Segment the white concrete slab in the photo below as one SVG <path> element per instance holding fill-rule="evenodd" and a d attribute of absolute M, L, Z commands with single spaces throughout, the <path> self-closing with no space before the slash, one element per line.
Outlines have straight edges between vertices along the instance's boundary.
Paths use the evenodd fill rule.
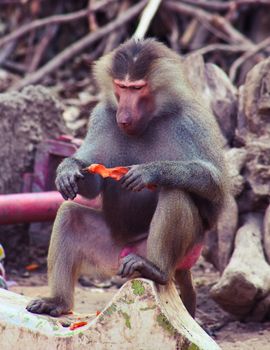
<path fill-rule="evenodd" d="M 93 318 L 84 316 L 78 321 L 78 315 L 70 316 L 71 322 L 86 321 L 85 325 L 74 330 L 61 324 L 62 319 L 32 314 L 24 308 L 30 299 L 10 291 L 0 290 L 0 350 L 74 350 L 94 349 L 101 350 L 111 349 L 124 350 L 166 350 L 174 349 L 187 350 L 219 350 L 218 346 L 189 315 L 178 296 L 174 285 L 157 288 L 153 282 L 143 279 L 136 279 L 128 282 L 118 291 L 111 301 L 98 316 Z"/>

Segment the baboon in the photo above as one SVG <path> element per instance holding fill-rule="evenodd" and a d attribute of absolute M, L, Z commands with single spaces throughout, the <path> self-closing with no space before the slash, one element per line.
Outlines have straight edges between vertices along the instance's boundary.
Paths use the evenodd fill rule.
<path fill-rule="evenodd" d="M 227 190 L 225 170 L 218 128 L 213 115 L 205 106 L 203 99 L 193 91 L 186 77 L 181 57 L 161 43 L 153 39 L 139 40 L 131 39 L 97 61 L 94 68 L 95 76 L 103 97 L 92 113 L 86 138 L 76 153 L 62 162 L 57 169 L 56 186 L 66 200 L 59 209 L 53 228 L 48 257 L 48 273 L 52 296 L 32 301 L 27 307 L 30 312 L 45 313 L 55 316 L 68 312 L 73 306 L 74 285 L 78 276 L 83 273 L 94 275 L 112 276 L 118 272 L 122 277 L 131 277 L 135 272 L 160 284 L 165 284 L 174 277 L 179 284 L 182 299 L 190 314 L 194 316 L 196 299 L 190 272 L 191 265 L 198 257 L 204 240 L 204 232 L 215 224 L 224 202 Z M 128 166 L 129 170 L 120 182 L 103 178 L 96 174 L 83 174 L 82 169 L 94 163 L 100 163 L 107 167 Z M 102 210 L 98 211 L 72 202 L 78 193 L 92 199 L 102 193 Z M 149 190 L 149 185 L 156 185 L 156 190 Z"/>

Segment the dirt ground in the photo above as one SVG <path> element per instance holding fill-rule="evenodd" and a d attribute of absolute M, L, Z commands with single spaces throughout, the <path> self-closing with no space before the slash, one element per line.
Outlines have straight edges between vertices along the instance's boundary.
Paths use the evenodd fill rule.
<path fill-rule="evenodd" d="M 209 290 L 218 278 L 218 274 L 211 265 L 201 259 L 194 269 L 193 274 L 197 290 L 198 296 L 197 320 L 201 325 L 217 342 L 223 350 L 265 350 L 270 349 L 270 322 L 262 323 L 242 323 L 233 319 L 232 317 L 220 309 L 209 296 Z M 85 314 L 91 314 L 95 315 L 97 311 L 102 310 L 118 289 L 115 285 L 106 288 L 84 287 L 78 284 L 76 290 L 75 307 L 75 311 Z M 48 294 L 48 290 L 46 274 L 43 268 L 43 271 L 38 271 L 22 274 L 10 274 L 10 277 L 16 282 L 15 286 L 10 287 L 10 290 L 27 296 L 34 297 Z"/>

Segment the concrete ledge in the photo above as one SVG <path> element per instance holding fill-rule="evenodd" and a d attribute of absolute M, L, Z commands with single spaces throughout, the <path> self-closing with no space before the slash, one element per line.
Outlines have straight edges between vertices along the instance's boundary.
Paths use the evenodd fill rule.
<path fill-rule="evenodd" d="M 31 349 L 40 350 L 78 350 L 91 349 L 144 350 L 176 350 L 219 350 L 219 346 L 209 337 L 187 312 L 178 295 L 174 284 L 164 287 L 157 287 L 153 282 L 143 279 L 134 279 L 126 283 L 116 294 L 111 301 L 97 317 L 81 316 L 80 320 L 87 324 L 73 330 L 69 327 L 62 326 L 63 318 L 56 318 L 32 314 L 26 311 L 25 307 L 28 302 L 29 298 L 4 290 L 0 289 L 0 348 L 4 350 L 14 349 L 19 350 Z M 78 322 L 78 314 L 68 317 L 71 322 Z"/>

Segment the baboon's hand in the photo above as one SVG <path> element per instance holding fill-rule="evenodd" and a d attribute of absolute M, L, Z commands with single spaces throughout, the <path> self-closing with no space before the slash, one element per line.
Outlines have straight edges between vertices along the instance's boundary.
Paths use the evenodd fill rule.
<path fill-rule="evenodd" d="M 128 190 L 136 192 L 140 191 L 144 188 L 148 187 L 149 188 L 153 187 L 155 185 L 156 175 L 156 169 L 151 165 L 146 164 L 143 164 L 139 165 L 135 165 L 131 166 L 127 174 L 123 176 L 122 180 L 121 178 L 122 187 Z"/>
<path fill-rule="evenodd" d="M 58 172 L 55 183 L 57 189 L 61 194 L 65 200 L 70 199 L 74 199 L 76 196 L 78 192 L 78 183 L 77 185 L 78 180 L 84 178 L 84 176 L 81 172 L 78 166 L 75 165 L 74 167 L 69 167 Z"/>

